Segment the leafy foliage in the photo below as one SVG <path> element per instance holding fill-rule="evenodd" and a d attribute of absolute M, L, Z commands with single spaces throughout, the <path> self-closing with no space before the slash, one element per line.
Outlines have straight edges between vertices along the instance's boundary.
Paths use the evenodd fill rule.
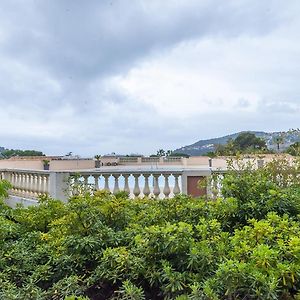
<path fill-rule="evenodd" d="M 0 200 L 1 200 L 6 197 L 8 196 L 8 191 L 11 187 L 11 185 L 8 181 L 4 180 L 3 180 L 1 181 L 0 182 Z"/>
<path fill-rule="evenodd" d="M 292 144 L 286 149 L 286 151 L 285 152 L 292 155 L 293 156 L 300 156 L 300 142 L 296 142 Z"/>
<path fill-rule="evenodd" d="M 267 148 L 266 142 L 262 138 L 256 137 L 256 135 L 252 133 L 248 132 L 241 132 L 235 139 L 231 139 L 224 145 L 216 145 L 215 153 L 218 155 L 236 155 L 239 153 L 268 153 L 270 152 Z"/>
<path fill-rule="evenodd" d="M 104 191 L 89 193 L 76 193 L 67 204 L 44 196 L 40 201 L 40 205 L 36 207 L 11 209 L 3 204 L 0 208 L 0 299 L 82 300 L 89 299 L 175 299 L 179 300 L 216 299 L 294 299 L 300 291 L 300 200 L 299 169 L 297 164 L 290 165 L 287 161 L 275 161 L 266 167 L 255 170 L 246 164 L 237 171 L 233 168 L 224 179 L 221 197 L 212 201 L 180 195 L 172 199 L 156 200 L 144 198 L 132 200 L 126 194 L 112 195 Z"/>
<path fill-rule="evenodd" d="M 45 156 L 45 154 L 43 152 L 34 150 L 26 150 L 10 149 L 6 149 L 1 152 L 1 153 L 3 157 L 8 158 L 15 156 Z"/>

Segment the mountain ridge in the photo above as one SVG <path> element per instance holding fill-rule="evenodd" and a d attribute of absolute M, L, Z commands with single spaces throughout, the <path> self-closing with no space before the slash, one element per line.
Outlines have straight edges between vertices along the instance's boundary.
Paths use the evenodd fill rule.
<path fill-rule="evenodd" d="M 208 139 L 200 140 L 192 144 L 184 146 L 173 151 L 176 153 L 180 153 L 195 156 L 206 154 L 208 152 L 214 151 L 215 145 L 219 144 L 223 145 L 227 143 L 229 139 L 234 139 L 240 134 L 244 132 L 248 132 L 252 133 L 261 138 L 265 140 L 267 145 L 268 149 L 272 150 L 276 149 L 277 145 L 274 141 L 276 138 L 285 133 L 285 137 L 283 142 L 280 146 L 281 150 L 283 150 L 293 143 L 300 140 L 299 138 L 299 134 L 293 132 L 275 132 L 253 131 L 242 131 L 234 133 L 220 137 Z"/>

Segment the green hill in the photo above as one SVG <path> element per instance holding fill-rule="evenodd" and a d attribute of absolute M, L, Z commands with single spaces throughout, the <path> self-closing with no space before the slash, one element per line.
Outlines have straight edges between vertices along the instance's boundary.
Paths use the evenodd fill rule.
<path fill-rule="evenodd" d="M 239 132 L 221 137 L 203 140 L 200 140 L 195 143 L 173 150 L 177 153 L 182 153 L 193 156 L 203 155 L 210 151 L 214 151 L 216 145 L 220 144 L 223 145 L 227 143 L 229 139 L 234 139 L 242 132 Z M 283 132 L 269 132 L 271 133 L 260 131 L 248 131 L 265 140 L 267 145 L 268 149 L 272 150 L 276 150 L 277 146 L 275 142 L 276 138 L 283 134 Z M 285 136 L 283 142 L 280 146 L 281 150 L 285 150 L 288 146 L 295 142 L 300 140 L 299 137 L 299 133 L 293 133 L 285 132 L 284 134 Z"/>

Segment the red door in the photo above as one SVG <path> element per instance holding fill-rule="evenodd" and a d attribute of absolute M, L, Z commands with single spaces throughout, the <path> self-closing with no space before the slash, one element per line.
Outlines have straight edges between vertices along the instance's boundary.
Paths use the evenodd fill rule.
<path fill-rule="evenodd" d="M 206 195 L 206 188 L 205 183 L 206 177 L 200 176 L 188 176 L 187 179 L 187 191 L 188 195 L 190 195 L 194 197 L 197 197 Z"/>

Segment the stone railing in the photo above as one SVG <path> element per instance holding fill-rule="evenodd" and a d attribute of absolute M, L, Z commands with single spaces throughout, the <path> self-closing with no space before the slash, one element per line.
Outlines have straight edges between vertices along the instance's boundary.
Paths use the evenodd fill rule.
<path fill-rule="evenodd" d="M 156 163 L 160 162 L 160 158 L 158 157 L 142 157 L 141 159 L 141 163 Z"/>
<path fill-rule="evenodd" d="M 121 157 L 120 156 L 119 161 L 120 164 L 125 163 L 138 163 L 140 159 L 140 157 Z"/>
<path fill-rule="evenodd" d="M 166 198 L 171 197 L 182 192 L 182 188 L 181 179 L 183 172 L 179 170 L 160 170 L 157 169 L 153 170 L 110 170 L 95 172 L 91 172 L 83 171 L 79 173 L 70 173 L 71 178 L 78 181 L 82 184 L 83 182 L 86 186 L 90 185 L 93 189 L 97 190 L 101 189 L 109 191 L 115 194 L 121 191 L 126 191 L 130 197 L 140 197 L 147 196 L 159 198 Z"/>
<path fill-rule="evenodd" d="M 118 164 L 122 165 L 135 164 L 141 165 L 154 164 L 158 164 L 162 165 L 167 164 L 169 165 L 170 163 L 174 165 L 183 165 L 186 159 L 181 157 L 174 157 L 171 156 L 167 157 L 122 157 L 118 158 Z"/>
<path fill-rule="evenodd" d="M 49 187 L 50 179 L 50 173 L 46 171 L 40 171 L 18 170 L 2 170 L 0 173 L 0 179 L 4 179 L 10 182 L 13 186 L 10 191 L 10 195 L 18 196 L 26 198 L 35 199 L 39 196 L 43 194 L 48 194 L 50 189 Z"/>
<path fill-rule="evenodd" d="M 170 157 L 164 157 L 163 160 L 164 163 L 168 163 L 172 162 L 173 163 L 175 162 L 181 164 L 182 160 L 182 158 L 180 157 L 174 157 L 168 156 Z"/>
<path fill-rule="evenodd" d="M 144 168 L 133 168 L 124 167 L 106 168 L 91 170 L 82 170 L 77 172 L 71 171 L 42 171 L 28 170 L 6 169 L 0 170 L 0 179 L 5 179 L 11 183 L 13 187 L 9 193 L 11 197 L 23 199 L 37 199 L 40 195 L 47 194 L 56 199 L 67 201 L 72 192 L 70 186 L 77 187 L 75 186 L 85 187 L 91 191 L 104 189 L 115 194 L 121 191 L 126 191 L 131 198 L 147 196 L 160 199 L 173 197 L 178 194 L 190 194 L 194 196 L 208 194 L 217 196 L 220 192 L 221 176 L 217 177 L 211 177 L 212 173 L 210 169 L 189 170 L 172 166 L 167 168 L 154 168 L 150 167 Z M 197 194 L 197 178 L 206 180 L 208 184 L 206 189 Z"/>

